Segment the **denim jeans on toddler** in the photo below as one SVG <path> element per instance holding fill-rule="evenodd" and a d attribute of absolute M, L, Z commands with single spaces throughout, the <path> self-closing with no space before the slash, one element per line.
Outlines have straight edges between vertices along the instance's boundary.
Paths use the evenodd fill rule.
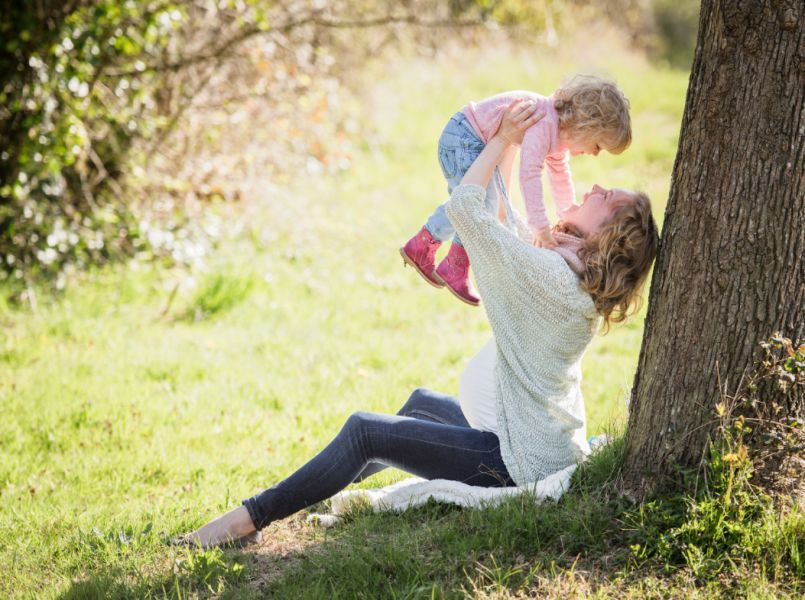
<path fill-rule="evenodd" d="M 457 112 L 448 122 L 440 137 L 438 147 L 438 158 L 443 173 L 447 181 L 449 194 L 459 185 L 464 175 L 485 147 L 485 143 L 480 138 L 463 112 Z M 499 199 L 503 199 L 505 204 L 508 228 L 515 230 L 513 213 L 509 198 L 499 168 L 496 167 L 492 178 L 487 188 L 486 207 L 491 214 L 497 215 Z M 443 242 L 453 237 L 453 243 L 462 244 L 445 212 L 446 202 L 436 208 L 424 226 L 435 239 Z"/>
<path fill-rule="evenodd" d="M 330 497 L 348 486 L 390 466 L 426 479 L 447 479 L 485 487 L 502 487 L 514 485 L 502 460 L 497 434 L 470 428 L 455 398 L 427 390 L 417 389 L 396 416 L 359 412 L 351 415 L 335 439 L 312 459 L 282 482 L 243 502 L 256 528 L 261 529 L 273 522 Z"/>

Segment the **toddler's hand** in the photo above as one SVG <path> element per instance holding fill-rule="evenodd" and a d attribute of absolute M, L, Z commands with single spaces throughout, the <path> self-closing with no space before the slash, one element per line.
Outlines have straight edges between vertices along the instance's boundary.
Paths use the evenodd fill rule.
<path fill-rule="evenodd" d="M 550 228 L 545 228 L 534 232 L 532 243 L 537 247 L 546 248 L 555 248 L 558 244 L 552 235 Z"/>

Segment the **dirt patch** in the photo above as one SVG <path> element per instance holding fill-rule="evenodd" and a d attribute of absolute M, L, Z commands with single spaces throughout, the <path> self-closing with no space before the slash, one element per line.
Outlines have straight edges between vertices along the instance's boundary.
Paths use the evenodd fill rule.
<path fill-rule="evenodd" d="M 323 543 L 329 538 L 327 530 L 305 522 L 306 515 L 302 513 L 272 524 L 264 529 L 261 543 L 249 548 L 255 562 L 250 571 L 251 576 L 249 585 L 258 592 L 263 592 L 266 587 L 284 571 L 300 562 L 314 552 L 320 551 Z"/>

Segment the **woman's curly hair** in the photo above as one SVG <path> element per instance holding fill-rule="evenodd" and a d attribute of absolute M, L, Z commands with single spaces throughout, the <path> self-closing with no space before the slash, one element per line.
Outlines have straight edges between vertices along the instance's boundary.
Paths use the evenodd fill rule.
<path fill-rule="evenodd" d="M 577 75 L 561 86 L 554 94 L 554 105 L 559 117 L 560 128 L 575 138 L 596 142 L 612 154 L 621 154 L 631 143 L 631 125 L 628 100 L 620 89 L 613 83 L 594 76 Z"/>
<path fill-rule="evenodd" d="M 597 311 L 603 318 L 604 332 L 608 331 L 611 324 L 621 322 L 639 309 L 641 302 L 640 291 L 647 278 L 659 245 L 659 235 L 657 226 L 652 214 L 649 199 L 645 193 L 635 192 L 634 201 L 622 204 L 614 210 L 612 218 L 596 233 L 585 238 L 578 255 L 586 267 L 580 276 L 582 288 L 591 295 Z M 577 229 L 561 222 L 556 229 L 582 237 Z"/>

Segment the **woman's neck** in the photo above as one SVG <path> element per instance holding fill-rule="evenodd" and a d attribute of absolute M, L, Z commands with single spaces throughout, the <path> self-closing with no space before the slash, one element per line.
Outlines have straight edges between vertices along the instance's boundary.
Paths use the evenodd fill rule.
<path fill-rule="evenodd" d="M 557 243 L 555 250 L 565 261 L 568 265 L 577 275 L 581 275 L 585 269 L 584 264 L 579 256 L 579 252 L 584 244 L 584 238 L 566 230 L 562 231 L 561 224 L 558 224 L 553 233 L 555 239 Z M 566 229 L 572 229 L 568 225 Z"/>

